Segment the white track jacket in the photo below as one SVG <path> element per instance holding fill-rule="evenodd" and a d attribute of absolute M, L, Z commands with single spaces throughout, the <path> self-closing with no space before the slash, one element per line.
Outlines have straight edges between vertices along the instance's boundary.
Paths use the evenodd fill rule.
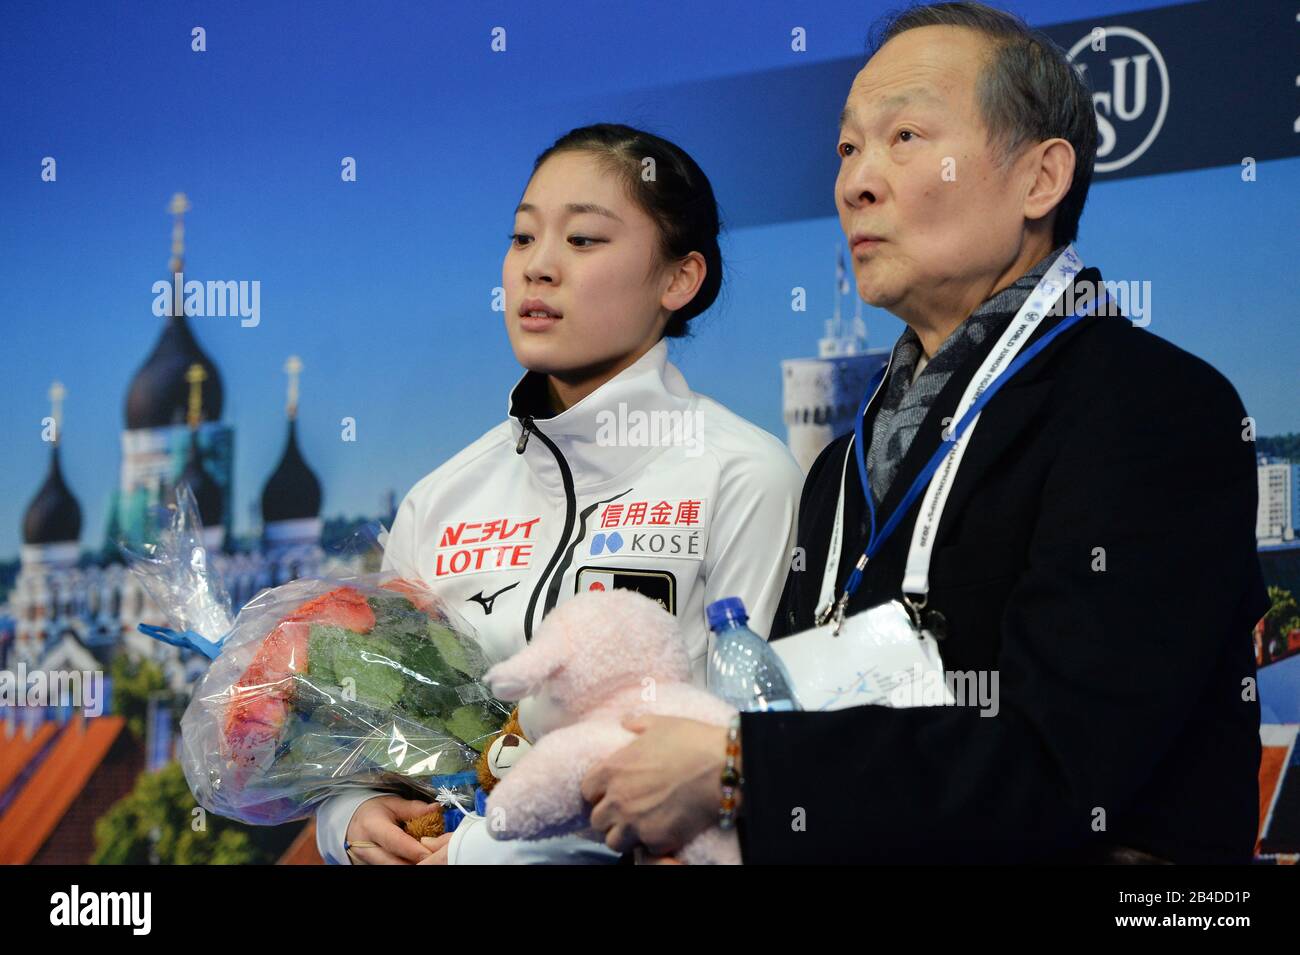
<path fill-rule="evenodd" d="M 403 499 L 385 546 L 384 569 L 421 579 L 473 625 L 490 659 L 503 659 L 522 649 L 550 609 L 580 591 L 618 587 L 635 589 L 657 600 L 678 617 L 693 660 L 695 681 L 703 686 L 708 635 L 704 607 L 728 595 L 743 598 L 753 630 L 766 637 L 790 566 L 802 475 L 790 453 L 776 438 L 689 388 L 661 341 L 638 361 L 563 413 L 549 416 L 545 375 L 526 373 L 511 392 L 508 418 L 417 483 Z M 531 843 L 495 843 L 473 815 L 458 830 L 448 850 L 451 862 L 591 862 L 616 858 L 601 845 L 572 837 Z M 317 845 L 327 861 L 345 864 L 344 836 L 355 807 L 378 792 L 360 789 L 332 796 L 317 810 Z"/>

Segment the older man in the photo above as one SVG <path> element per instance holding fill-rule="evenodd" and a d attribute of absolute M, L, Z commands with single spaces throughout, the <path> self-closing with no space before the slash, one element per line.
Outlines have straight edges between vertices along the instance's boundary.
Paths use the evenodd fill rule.
<path fill-rule="evenodd" d="M 1248 861 L 1255 839 L 1259 737 L 1250 628 L 1268 607 L 1254 546 L 1256 475 L 1241 401 L 1215 369 L 1105 309 L 1068 325 L 1067 318 L 1101 283 L 1097 270 L 1069 268 L 1095 154 L 1096 128 L 1089 92 L 1057 48 L 1013 17 L 971 2 L 911 9 L 893 19 L 847 95 L 840 132 L 836 200 L 861 296 L 906 322 L 884 381 L 853 436 L 834 441 L 813 465 L 805 485 L 798 529 L 807 567 L 791 573 L 773 636 L 813 628 L 819 609 L 841 598 L 848 618 L 907 593 L 929 463 L 944 460 L 964 393 L 1026 315 L 1028 296 L 1065 297 L 1023 337 L 1020 367 L 985 404 L 939 511 L 917 616 L 936 635 L 944 671 L 996 678 L 993 706 L 857 707 L 837 711 L 746 714 L 730 732 L 684 720 L 650 719 L 635 724 L 639 739 L 592 772 L 583 785 L 597 826 L 615 849 L 640 844 L 665 855 L 719 818 L 725 750 L 742 777 L 737 818 L 746 862 L 949 861 Z M 878 539 L 896 511 L 901 518 L 882 544 Z"/>

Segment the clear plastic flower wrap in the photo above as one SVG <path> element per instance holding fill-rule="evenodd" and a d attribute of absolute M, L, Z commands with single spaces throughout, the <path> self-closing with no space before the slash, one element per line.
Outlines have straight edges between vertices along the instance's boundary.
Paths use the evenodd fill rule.
<path fill-rule="evenodd" d="M 433 799 L 451 794 L 473 800 L 474 765 L 483 746 L 508 718 L 511 709 L 493 697 L 480 680 L 489 665 L 470 626 L 419 583 L 381 574 L 339 580 L 301 579 L 261 592 L 234 616 L 220 613 L 224 590 L 199 541 L 192 497 L 182 491 L 170 527 L 146 553 L 128 553 L 128 561 L 175 629 L 141 626 L 142 631 L 170 643 L 199 650 L 213 659 L 181 720 L 181 763 L 195 797 L 206 810 L 253 824 L 277 824 L 308 815 L 329 792 L 351 786 L 388 789 Z"/>

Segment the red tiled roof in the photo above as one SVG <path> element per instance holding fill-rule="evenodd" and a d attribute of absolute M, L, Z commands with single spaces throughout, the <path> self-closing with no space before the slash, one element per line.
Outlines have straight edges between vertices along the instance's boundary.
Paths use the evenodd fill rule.
<path fill-rule="evenodd" d="M 29 739 L 23 729 L 17 729 L 11 738 L 6 738 L 4 729 L 0 729 L 0 793 L 4 792 L 13 782 L 30 761 L 57 731 L 57 724 L 43 721 Z"/>
<path fill-rule="evenodd" d="M 0 818 L 0 864 L 26 864 L 32 860 L 84 788 L 124 728 L 126 720 L 119 716 L 105 716 L 87 720 L 78 714 L 66 725 L 49 753 Z M 7 751 L 19 737 L 0 742 L 0 773 L 10 766 L 12 755 Z M 46 724 L 52 732 L 57 728 L 51 724 Z"/>
<path fill-rule="evenodd" d="M 1259 774 L 1259 827 L 1255 849 L 1256 856 L 1260 856 L 1263 840 L 1270 834 L 1265 831 L 1279 796 L 1279 789 L 1288 784 L 1287 777 L 1290 762 L 1300 729 L 1294 724 L 1262 724 L 1261 729 L 1262 752 Z"/>

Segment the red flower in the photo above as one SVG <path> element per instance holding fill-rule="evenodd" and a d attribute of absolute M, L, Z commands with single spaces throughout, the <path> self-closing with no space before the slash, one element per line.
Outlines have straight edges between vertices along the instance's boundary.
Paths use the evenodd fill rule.
<path fill-rule="evenodd" d="M 240 765 L 252 765 L 260 753 L 277 738 L 287 717 L 293 676 L 308 670 L 307 650 L 311 623 L 323 623 L 363 633 L 374 628 L 375 618 L 364 594 L 354 588 L 344 586 L 331 591 L 303 604 L 283 619 L 263 641 L 254 659 L 234 687 L 223 730 L 228 755 Z"/>

